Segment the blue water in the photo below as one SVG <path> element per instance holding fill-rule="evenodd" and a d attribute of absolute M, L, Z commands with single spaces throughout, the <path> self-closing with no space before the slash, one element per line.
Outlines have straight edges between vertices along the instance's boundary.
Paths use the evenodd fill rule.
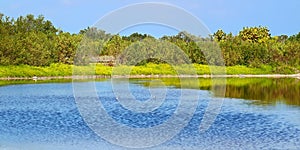
<path fill-rule="evenodd" d="M 93 131 L 85 122 L 77 108 L 73 93 L 72 83 L 48 83 L 46 84 L 34 84 L 12 85 L 0 87 L 0 149 L 64 149 L 128 149 L 124 147 L 112 144 L 104 139 Z M 288 106 L 284 104 L 265 106 L 254 105 L 242 99 L 235 99 L 225 98 L 222 107 L 221 111 L 217 116 L 215 121 L 207 131 L 203 132 L 199 132 L 199 126 L 203 118 L 204 113 L 209 101 L 212 96 L 209 91 L 199 91 L 200 96 L 198 105 L 192 118 L 184 128 L 175 136 L 162 144 L 148 148 L 151 149 L 300 149 L 300 108 L 296 106 Z M 169 119 L 176 112 L 181 90 L 173 87 L 167 87 L 165 101 L 156 109 L 150 112 L 141 113 L 126 109 L 119 103 L 112 89 L 110 80 L 105 81 L 96 82 L 96 90 L 100 100 L 108 114 L 118 123 L 133 128 L 150 128 L 162 124 Z M 142 102 L 152 97 L 148 87 L 137 84 L 130 84 L 130 88 L 132 95 Z M 159 87 L 151 87 L 155 90 L 164 90 Z M 177 128 L 175 126 L 170 126 L 169 129 Z"/>

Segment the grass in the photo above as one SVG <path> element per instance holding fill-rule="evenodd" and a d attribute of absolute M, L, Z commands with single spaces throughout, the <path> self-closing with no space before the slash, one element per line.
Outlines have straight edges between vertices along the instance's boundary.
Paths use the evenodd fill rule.
<path fill-rule="evenodd" d="M 36 76 L 40 77 L 44 76 L 48 77 L 53 76 L 72 76 L 74 70 L 74 75 L 103 75 L 107 76 L 116 75 L 178 75 L 193 75 L 197 74 L 200 75 L 211 74 L 211 69 L 213 72 L 213 74 L 225 74 L 225 68 L 218 66 L 212 66 L 197 64 L 172 66 L 168 64 L 157 64 L 149 63 L 142 66 L 128 66 L 122 65 L 114 67 L 106 66 L 100 64 L 85 66 L 77 66 L 62 64 L 51 64 L 50 66 L 40 67 L 24 65 L 14 66 L 0 66 L 0 77 L 4 78 L 9 77 L 31 77 Z M 232 75 L 237 74 L 266 74 L 283 73 L 281 72 L 276 72 L 276 70 L 270 66 L 263 66 L 259 68 L 252 68 L 244 66 L 230 66 L 226 68 L 226 74 Z M 287 72 L 291 74 L 296 72 Z"/>
<path fill-rule="evenodd" d="M 14 66 L 0 66 L 0 77 L 24 77 L 43 76 L 68 76 L 72 75 L 72 67 L 71 65 L 59 64 L 51 64 L 50 66 L 44 67 L 40 67 L 24 65 Z"/>

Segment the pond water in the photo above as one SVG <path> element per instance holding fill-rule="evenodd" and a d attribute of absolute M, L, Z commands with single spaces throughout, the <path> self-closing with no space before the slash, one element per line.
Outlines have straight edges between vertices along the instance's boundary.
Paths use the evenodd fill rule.
<path fill-rule="evenodd" d="M 186 79 L 182 84 L 177 78 L 167 78 L 165 79 L 132 79 L 127 82 L 121 80 L 112 84 L 112 79 L 102 79 L 95 82 L 85 81 L 75 82 L 79 85 L 95 85 L 95 91 L 103 108 L 116 124 L 133 129 L 153 129 L 157 126 L 164 125 L 175 114 L 181 117 L 178 124 L 168 124 L 161 133 L 153 137 L 145 137 L 139 135 L 141 139 L 153 140 L 162 139 L 169 133 L 178 130 L 175 135 L 162 142 L 146 149 L 275 149 L 300 149 L 300 79 L 237 78 L 227 78 L 226 92 L 219 112 L 217 112 L 215 120 L 206 131 L 200 131 L 199 127 L 204 118 L 208 106 L 211 99 L 222 99 L 214 94 L 211 90 L 211 79 L 199 79 L 199 84 L 194 84 Z M 101 120 L 96 132 L 93 124 L 87 122 L 87 118 L 82 117 L 83 112 L 78 109 L 78 102 L 74 97 L 73 85 L 71 80 L 56 80 L 52 81 L 0 81 L 0 118 L 0 149 L 31 149 L 35 150 L 46 149 L 130 149 L 121 145 L 111 144 L 118 143 L 126 137 L 135 137 L 135 132 L 129 133 L 122 130 Z M 114 87 L 121 87 L 128 86 L 132 97 L 136 98 L 140 103 L 152 101 L 157 106 L 150 109 L 146 112 L 139 112 L 128 109 L 127 107 L 134 107 L 129 100 L 126 107 L 120 104 L 120 99 L 129 97 L 121 94 L 117 95 Z M 180 104 L 180 98 L 183 91 L 189 94 L 197 93 L 199 97 L 191 118 L 184 119 L 193 107 L 186 103 L 181 112 L 177 108 Z M 112 134 L 109 136 L 102 136 L 101 131 Z M 138 144 L 128 138 L 131 145 Z M 182 90 L 180 84 L 188 85 Z M 97 117 L 90 114 L 90 118 Z M 187 123 L 181 125 L 180 121 Z M 153 96 L 154 92 L 158 96 Z M 114 139 L 107 140 L 109 137 Z"/>

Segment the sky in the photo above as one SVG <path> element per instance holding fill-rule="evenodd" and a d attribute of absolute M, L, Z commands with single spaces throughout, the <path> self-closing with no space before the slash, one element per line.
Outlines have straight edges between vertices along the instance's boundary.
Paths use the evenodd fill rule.
<path fill-rule="evenodd" d="M 231 32 L 236 35 L 243 27 L 261 26 L 265 26 L 269 28 L 272 35 L 293 35 L 300 32 L 300 0 L 247 0 L 174 0 L 150 0 L 113 0 L 109 1 L 99 0 L 49 0 L 37 1 L 15 0 L 0 0 L 0 12 L 7 16 L 16 18 L 21 15 L 24 16 L 28 14 L 43 15 L 46 19 L 51 21 L 56 27 L 66 32 L 77 33 L 81 30 L 93 25 L 106 15 L 120 8 L 133 4 L 145 2 L 157 2 L 169 4 L 182 8 L 200 20 L 208 28 L 211 33 L 215 32 L 219 29 L 221 29 L 227 33 Z M 157 36 L 176 34 L 179 31 L 165 26 L 153 25 L 152 26 L 148 24 L 133 27 L 126 29 L 119 34 L 127 35 L 136 32 L 145 33 Z"/>

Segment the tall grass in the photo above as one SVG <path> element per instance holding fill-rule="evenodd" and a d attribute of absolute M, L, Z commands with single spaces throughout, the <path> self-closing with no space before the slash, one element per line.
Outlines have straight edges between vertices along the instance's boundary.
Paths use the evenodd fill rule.
<path fill-rule="evenodd" d="M 122 65 L 113 67 L 107 66 L 100 64 L 96 64 L 85 66 L 77 66 L 62 64 L 51 64 L 50 66 L 40 67 L 30 66 L 26 65 L 10 66 L 0 66 L 0 77 L 16 77 L 51 76 L 72 76 L 73 74 L 80 75 L 103 75 L 107 76 L 116 75 L 193 75 L 197 74 L 200 75 L 211 74 L 211 69 L 214 73 L 218 72 L 224 74 L 225 70 L 221 67 L 204 65 L 199 64 L 185 65 L 180 65 L 174 66 L 167 64 L 157 64 L 149 63 L 142 66 L 128 66 Z M 270 66 L 263 66 L 259 68 L 252 68 L 244 66 L 230 66 L 226 68 L 226 74 L 232 75 L 237 74 L 267 74 L 282 73 L 280 72 L 276 72 L 276 70 Z M 293 72 L 287 72 L 290 73 L 295 73 Z M 224 72 L 221 71 L 224 70 Z"/>
<path fill-rule="evenodd" d="M 11 66 L 0 66 L 0 77 L 24 77 L 43 76 L 68 76 L 72 75 L 72 65 L 60 64 L 51 64 L 50 66 L 44 67 L 38 67 L 25 65 Z"/>

